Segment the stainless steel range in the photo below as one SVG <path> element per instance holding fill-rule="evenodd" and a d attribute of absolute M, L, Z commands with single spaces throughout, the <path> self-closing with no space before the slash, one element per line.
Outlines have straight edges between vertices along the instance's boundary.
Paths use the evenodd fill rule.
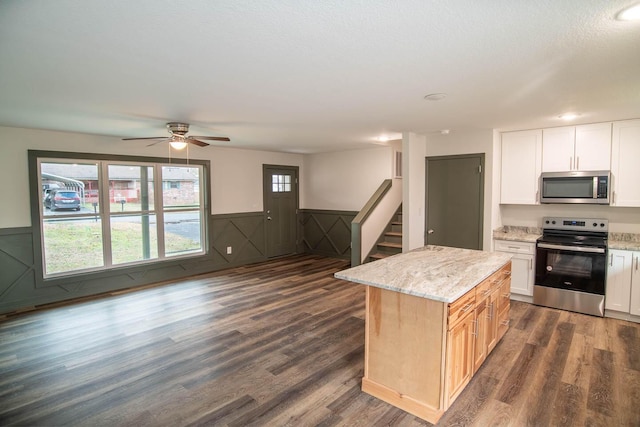
<path fill-rule="evenodd" d="M 603 316 L 604 310 L 607 251 L 608 220 L 587 218 L 580 219 L 572 218 L 544 217 L 543 222 L 543 236 L 536 241 L 536 267 L 533 300 L 534 304 L 573 311 L 590 315 Z"/>

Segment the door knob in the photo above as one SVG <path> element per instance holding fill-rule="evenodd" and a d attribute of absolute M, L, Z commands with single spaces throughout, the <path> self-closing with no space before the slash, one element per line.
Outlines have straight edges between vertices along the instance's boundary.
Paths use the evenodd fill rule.
<path fill-rule="evenodd" d="M 268 220 L 272 220 L 272 217 L 268 216 L 267 219 Z"/>
<path fill-rule="evenodd" d="M 434 230 L 432 229 L 430 229 L 426 232 L 429 234 L 433 234 L 434 232 Z"/>

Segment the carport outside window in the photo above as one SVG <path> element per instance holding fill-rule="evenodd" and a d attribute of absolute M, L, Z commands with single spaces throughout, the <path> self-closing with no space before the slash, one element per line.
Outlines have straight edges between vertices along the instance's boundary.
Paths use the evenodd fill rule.
<path fill-rule="evenodd" d="M 160 164 L 99 161 L 77 161 L 58 159 L 38 159 L 39 178 L 42 190 L 42 201 L 40 212 L 44 277 L 49 278 L 105 269 L 114 266 L 140 264 L 166 258 L 204 253 L 203 195 L 200 191 L 203 174 L 201 165 L 166 165 Z M 165 184 L 178 182 L 179 186 Z"/>

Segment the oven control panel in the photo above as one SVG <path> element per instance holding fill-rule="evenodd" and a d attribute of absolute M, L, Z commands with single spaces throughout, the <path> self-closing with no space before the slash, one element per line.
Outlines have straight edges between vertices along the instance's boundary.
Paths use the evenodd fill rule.
<path fill-rule="evenodd" d="M 586 218 L 575 218 L 553 217 L 544 217 L 542 223 L 544 229 L 580 231 L 591 231 L 608 232 L 608 219 Z"/>

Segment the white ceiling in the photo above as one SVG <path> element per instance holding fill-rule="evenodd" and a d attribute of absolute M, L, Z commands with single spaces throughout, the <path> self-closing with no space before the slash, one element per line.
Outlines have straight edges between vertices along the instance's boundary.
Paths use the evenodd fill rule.
<path fill-rule="evenodd" d="M 229 136 L 233 142 L 219 145 L 304 153 L 367 147 L 382 133 L 397 138 L 401 132 L 431 133 L 446 128 L 455 131 L 483 128 L 510 130 L 563 125 L 556 116 L 570 110 L 582 113 L 577 122 L 584 123 L 640 117 L 640 22 L 615 21 L 615 15 L 635 0 L 357 0 L 132 0 L 1 0 L 0 5 L 0 125 L 70 131 L 122 137 L 164 136 L 166 121 L 185 121 L 192 124 L 190 134 Z M 439 102 L 424 101 L 425 94 L 444 91 L 449 97 Z"/>

